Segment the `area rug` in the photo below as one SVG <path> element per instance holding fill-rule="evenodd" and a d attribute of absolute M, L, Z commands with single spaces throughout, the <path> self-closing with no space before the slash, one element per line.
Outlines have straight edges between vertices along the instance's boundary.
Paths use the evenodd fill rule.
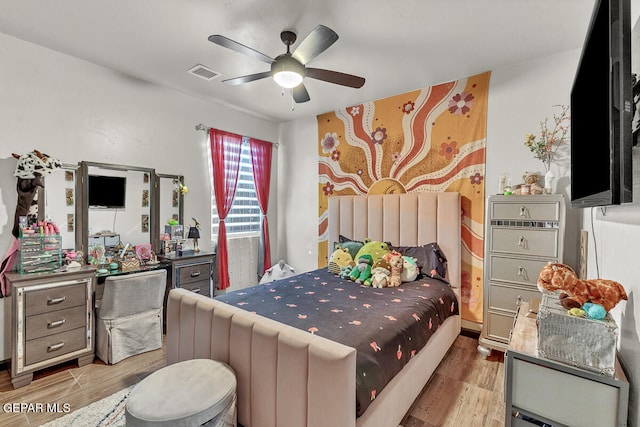
<path fill-rule="evenodd" d="M 125 408 L 126 400 L 134 386 L 130 386 L 105 398 L 70 413 L 62 417 L 42 425 L 42 427 L 116 427 L 125 426 Z"/>

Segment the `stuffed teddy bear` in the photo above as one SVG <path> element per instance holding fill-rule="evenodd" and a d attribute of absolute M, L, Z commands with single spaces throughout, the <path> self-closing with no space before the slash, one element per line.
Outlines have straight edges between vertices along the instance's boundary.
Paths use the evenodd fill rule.
<path fill-rule="evenodd" d="M 351 272 L 349 278 L 357 283 L 362 283 L 371 277 L 371 272 L 373 261 L 372 256 L 368 254 L 364 254 L 357 257 L 357 263 Z"/>
<path fill-rule="evenodd" d="M 538 195 L 543 193 L 543 189 L 538 183 L 539 177 L 540 179 L 540 174 L 536 172 L 532 172 L 526 171 L 523 176 L 524 184 L 529 185 L 529 194 L 534 195 Z M 514 194 L 522 194 L 522 184 L 515 190 Z"/>
<path fill-rule="evenodd" d="M 416 258 L 407 256 L 403 256 L 403 268 L 401 274 L 401 282 L 408 282 L 415 281 L 418 275 L 419 271 L 417 264 Z"/>
<path fill-rule="evenodd" d="M 331 254 L 328 264 L 328 271 L 334 274 L 340 274 L 344 267 L 350 266 L 352 267 L 356 265 L 351 255 L 347 249 L 340 246 L 338 246 L 336 250 Z"/>
<path fill-rule="evenodd" d="M 574 270 L 570 267 L 566 265 L 558 263 L 550 263 L 541 269 L 537 283 L 538 288 L 541 292 L 546 293 L 561 290 L 560 302 L 563 307 L 568 310 L 572 308 L 580 308 L 587 302 L 602 305 L 607 313 L 621 300 L 627 300 L 627 295 L 622 285 L 616 281 L 602 279 L 580 280 Z"/>
<path fill-rule="evenodd" d="M 388 245 L 386 243 L 379 241 L 373 241 L 368 238 L 364 240 L 364 244 L 357 254 L 354 259 L 357 260 L 361 255 L 366 254 L 370 255 L 372 259 L 372 265 L 376 263 L 380 259 L 389 251 Z"/>
<path fill-rule="evenodd" d="M 371 278 L 364 282 L 365 285 L 369 286 L 369 285 L 375 288 L 381 288 L 389 286 L 390 275 L 391 273 L 391 268 L 389 262 L 382 258 L 374 264 L 374 265 L 371 271 Z"/>
<path fill-rule="evenodd" d="M 384 255 L 383 259 L 389 263 L 390 269 L 389 282 L 388 280 L 387 286 L 391 287 L 395 287 L 399 286 L 402 282 L 401 278 L 401 274 L 403 269 L 404 260 L 402 256 L 398 251 L 392 250 L 392 251 Z"/>

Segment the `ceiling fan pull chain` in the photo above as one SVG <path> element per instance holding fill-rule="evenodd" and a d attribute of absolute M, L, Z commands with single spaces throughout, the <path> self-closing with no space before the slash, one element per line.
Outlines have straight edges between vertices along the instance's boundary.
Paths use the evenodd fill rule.
<path fill-rule="evenodd" d="M 291 111 L 294 111 L 295 109 L 295 104 L 293 96 L 293 91 L 292 88 L 290 92 L 291 96 Z"/>

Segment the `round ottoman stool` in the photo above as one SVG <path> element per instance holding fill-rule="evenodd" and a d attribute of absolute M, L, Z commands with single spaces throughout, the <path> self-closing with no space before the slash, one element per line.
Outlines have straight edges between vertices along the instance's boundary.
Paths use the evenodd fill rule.
<path fill-rule="evenodd" d="M 151 374 L 135 386 L 127 399 L 125 409 L 126 423 L 127 427 L 148 426 L 194 426 L 233 427 L 237 426 L 236 407 L 236 379 L 232 368 L 223 363 L 207 359 L 194 359 L 167 366 Z"/>

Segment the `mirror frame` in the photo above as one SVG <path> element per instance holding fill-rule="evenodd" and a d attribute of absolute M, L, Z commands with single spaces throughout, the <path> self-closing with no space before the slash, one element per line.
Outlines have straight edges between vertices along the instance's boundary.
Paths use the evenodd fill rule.
<path fill-rule="evenodd" d="M 76 192 L 78 196 L 77 204 L 76 227 L 76 250 L 81 250 L 86 263 L 88 254 L 88 213 L 89 209 L 88 202 L 88 183 L 89 167 L 95 167 L 123 171 L 137 171 L 149 174 L 150 199 L 149 208 L 149 242 L 155 250 L 159 244 L 159 236 L 157 231 L 159 210 L 157 206 L 158 189 L 155 169 L 125 165 L 101 163 L 97 162 L 81 161 L 76 180 Z"/>
<path fill-rule="evenodd" d="M 184 175 L 174 175 L 170 174 L 156 173 L 155 178 L 155 183 L 156 191 L 155 189 L 156 199 L 153 205 L 156 211 L 155 216 L 158 220 L 158 224 L 157 228 L 158 232 L 155 236 L 155 240 L 152 244 L 153 249 L 156 253 L 160 253 L 160 233 L 161 235 L 160 226 L 160 213 L 162 201 L 160 199 L 160 179 L 171 179 L 175 182 L 177 180 L 184 185 Z M 178 217 L 179 224 L 184 224 L 184 197 L 181 191 L 178 191 Z"/>
<path fill-rule="evenodd" d="M 78 222 L 81 212 L 80 208 L 81 204 L 80 197 L 81 199 L 80 188 L 78 184 L 79 178 L 80 165 L 63 163 L 60 168 L 60 172 L 73 171 L 74 177 L 73 183 L 74 197 L 74 245 L 78 245 L 78 227 Z M 43 176 L 44 187 L 38 187 L 38 213 L 37 217 L 39 221 L 43 220 L 47 217 L 48 213 L 46 209 L 45 197 L 50 197 L 50 178 L 48 181 L 47 176 Z M 56 220 L 58 227 L 67 227 L 66 217 Z"/>

